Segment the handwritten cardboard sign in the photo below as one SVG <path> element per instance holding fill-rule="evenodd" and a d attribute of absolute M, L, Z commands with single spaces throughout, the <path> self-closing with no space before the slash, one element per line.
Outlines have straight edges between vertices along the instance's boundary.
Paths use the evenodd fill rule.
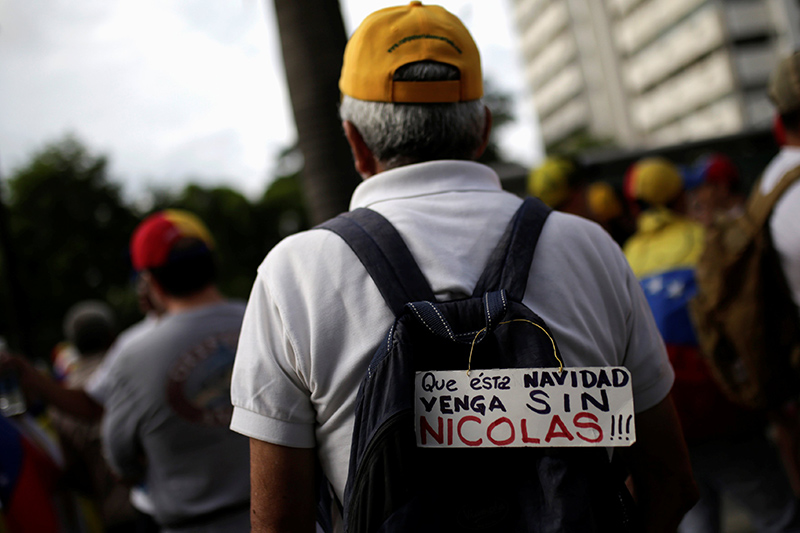
<path fill-rule="evenodd" d="M 635 428 L 631 379 L 629 371 L 622 367 L 582 367 L 558 369 L 506 369 L 474 370 L 468 375 L 464 370 L 417 372 L 415 380 L 415 416 L 417 447 L 574 447 L 591 446 L 614 447 L 629 446 L 635 442 Z"/>

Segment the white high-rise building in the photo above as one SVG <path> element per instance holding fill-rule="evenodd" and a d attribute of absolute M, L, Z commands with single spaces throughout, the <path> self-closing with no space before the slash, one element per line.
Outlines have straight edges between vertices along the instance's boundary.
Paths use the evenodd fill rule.
<path fill-rule="evenodd" d="M 512 0 L 526 76 L 546 147 L 550 148 L 581 135 L 607 140 L 615 145 L 628 148 L 653 147 L 734 133 L 770 124 L 772 110 L 766 95 L 766 80 L 779 56 L 800 47 L 800 6 L 798 0 Z"/>

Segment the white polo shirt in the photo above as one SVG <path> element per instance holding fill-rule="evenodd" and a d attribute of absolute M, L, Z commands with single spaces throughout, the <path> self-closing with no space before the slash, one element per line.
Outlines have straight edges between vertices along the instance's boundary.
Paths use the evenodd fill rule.
<path fill-rule="evenodd" d="M 371 358 L 393 321 L 393 316 L 355 254 L 341 238 L 329 231 L 316 229 L 293 235 L 274 247 L 260 267 L 246 311 L 233 373 L 232 396 L 234 411 L 231 428 L 253 438 L 291 447 L 317 447 L 322 466 L 341 500 L 346 480 L 357 390 Z M 619 247 L 599 225 L 574 216 L 553 212 L 545 225 L 534 257 L 524 302 L 550 326 L 567 366 L 625 365 L 632 373 L 636 412 L 652 407 L 666 397 L 675 377 L 645 298 Z M 439 299 L 470 295 L 490 255 L 522 199 L 502 190 L 498 176 L 486 166 L 465 161 L 438 161 L 402 167 L 375 175 L 357 186 L 350 208 L 368 207 L 384 215 L 399 231 Z"/>
<path fill-rule="evenodd" d="M 795 303 L 800 309 L 800 214 L 800 181 L 796 181 L 781 197 L 775 205 L 769 222 L 772 241 L 780 259 L 783 270 Z M 767 194 L 773 190 L 783 176 L 791 170 L 800 166 L 800 147 L 787 147 L 782 148 L 778 155 L 773 159 L 765 170 L 760 185 L 760 193 Z"/>

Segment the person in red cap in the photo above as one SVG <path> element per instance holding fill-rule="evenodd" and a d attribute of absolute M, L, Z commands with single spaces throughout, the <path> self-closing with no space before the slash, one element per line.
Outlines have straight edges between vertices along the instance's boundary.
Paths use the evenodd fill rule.
<path fill-rule="evenodd" d="M 134 232 L 131 242 L 131 260 L 152 300 L 166 311 L 145 337 L 140 337 L 119 354 L 109 374 L 113 387 L 105 403 L 102 431 L 105 454 L 112 468 L 123 478 L 146 486 L 153 504 L 153 515 L 164 531 L 236 532 L 249 530 L 249 460 L 247 439 L 228 430 L 232 407 L 230 401 L 230 375 L 244 310 L 243 303 L 226 300 L 215 285 L 216 272 L 211 234 L 197 218 L 185 211 L 167 210 L 152 215 L 143 221 Z"/>
<path fill-rule="evenodd" d="M 388 220 L 407 245 L 438 302 L 470 296 L 491 254 L 523 200 L 502 190 L 497 173 L 475 161 L 486 147 L 492 119 L 484 104 L 480 55 L 464 23 L 441 7 L 413 2 L 380 10 L 365 18 L 346 46 L 340 82 L 343 129 L 353 153 L 355 167 L 364 180 L 352 196 L 351 209 L 368 208 Z M 235 410 L 230 428 L 251 438 L 252 531 L 314 531 L 315 464 L 318 460 L 336 499 L 344 503 L 355 422 L 356 399 L 376 348 L 382 345 L 395 316 L 368 272 L 348 244 L 331 230 L 315 229 L 290 236 L 272 249 L 260 267 L 247 308 L 235 364 L 231 392 Z M 597 224 L 573 215 L 553 211 L 542 229 L 523 302 L 551 327 L 567 366 L 625 366 L 632 370 L 637 444 L 618 453 L 628 459 L 648 532 L 673 530 L 694 499 L 695 491 L 685 449 L 669 395 L 674 376 L 645 299 L 617 244 Z M 482 464 L 470 462 L 466 453 L 464 469 L 480 469 Z M 435 471 L 419 482 L 437 484 Z M 455 524 L 449 530 L 473 529 Z M 334 519 L 334 531 L 345 527 Z"/>
<path fill-rule="evenodd" d="M 686 186 L 687 190 L 686 207 L 686 215 L 707 227 L 719 216 L 737 216 L 741 214 L 744 198 L 738 189 L 740 182 L 739 171 L 731 160 L 723 154 L 717 153 L 712 153 L 701 158 L 690 168 L 686 172 Z"/>

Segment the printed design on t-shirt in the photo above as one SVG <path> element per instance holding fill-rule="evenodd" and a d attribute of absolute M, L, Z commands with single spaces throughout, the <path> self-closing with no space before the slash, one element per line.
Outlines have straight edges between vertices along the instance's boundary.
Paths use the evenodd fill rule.
<path fill-rule="evenodd" d="M 210 336 L 192 347 L 179 356 L 169 371 L 167 379 L 167 397 L 169 405 L 181 417 L 191 422 L 214 426 L 229 426 L 233 410 L 230 398 L 230 388 L 232 371 L 238 338 L 238 330 Z"/>

